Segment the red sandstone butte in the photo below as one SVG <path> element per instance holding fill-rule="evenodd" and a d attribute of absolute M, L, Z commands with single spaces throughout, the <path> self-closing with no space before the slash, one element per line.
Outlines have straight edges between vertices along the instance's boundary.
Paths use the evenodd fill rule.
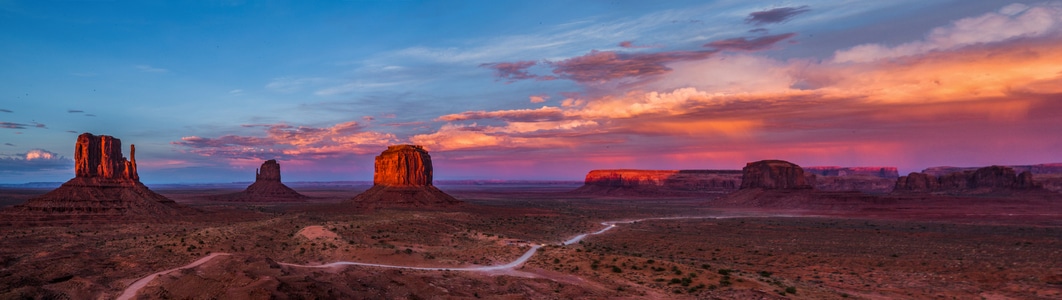
<path fill-rule="evenodd" d="M 368 190 L 347 201 L 359 207 L 410 207 L 414 208 L 448 206 L 463 203 L 458 200 L 436 188 L 432 183 L 433 173 L 431 158 L 427 151 L 418 145 L 399 145 L 390 147 L 375 158 L 374 186 Z"/>
<path fill-rule="evenodd" d="M 572 192 L 584 194 L 599 194 L 616 195 L 637 194 L 658 195 L 662 194 L 708 192 L 727 192 L 736 190 L 740 185 L 741 170 L 647 170 L 617 169 L 615 170 L 592 170 L 585 177 L 584 185 Z"/>
<path fill-rule="evenodd" d="M 107 135 L 96 136 L 89 133 L 84 133 L 78 136 L 75 148 L 75 176 L 55 190 L 3 211 L 3 219 L 22 224 L 58 224 L 88 222 L 104 222 L 112 220 L 159 219 L 182 214 L 187 209 L 171 200 L 150 190 L 139 181 L 135 157 L 135 147 L 131 145 L 129 161 L 121 154 L 121 140 Z"/>
<path fill-rule="evenodd" d="M 740 189 L 813 189 L 812 185 L 808 183 L 803 170 L 800 166 L 786 161 L 778 160 L 764 160 L 760 161 L 747 163 L 743 170 L 742 180 Z"/>
<path fill-rule="evenodd" d="M 301 194 L 292 189 L 281 182 L 280 164 L 275 160 L 266 160 L 256 172 L 256 181 L 241 192 L 224 195 L 209 197 L 211 200 L 246 202 L 299 202 L 304 201 L 310 197 Z"/>

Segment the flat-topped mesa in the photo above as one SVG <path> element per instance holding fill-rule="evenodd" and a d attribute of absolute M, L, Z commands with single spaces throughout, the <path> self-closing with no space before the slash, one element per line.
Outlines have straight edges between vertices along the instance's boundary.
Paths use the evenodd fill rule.
<path fill-rule="evenodd" d="M 741 185 L 740 189 L 813 189 L 812 185 L 808 183 L 803 170 L 800 166 L 786 161 L 778 160 L 764 160 L 760 161 L 747 163 L 743 170 Z"/>
<path fill-rule="evenodd" d="M 906 176 L 902 176 L 897 179 L 894 191 L 902 193 L 909 192 L 968 194 L 978 194 L 1020 190 L 1037 190 L 1042 189 L 1042 185 L 1034 180 L 1031 172 L 1025 171 L 1019 174 L 1012 168 L 1004 166 L 990 166 L 971 170 L 958 171 L 938 176 L 923 173 L 913 172 Z"/>
<path fill-rule="evenodd" d="M 432 186 L 433 174 L 431 157 L 423 147 L 418 145 L 398 145 L 390 147 L 375 158 L 374 185 L 401 187 Z"/>
<path fill-rule="evenodd" d="M 75 178 L 94 178 L 139 181 L 135 158 L 135 146 L 130 145 L 130 160 L 126 160 L 121 151 L 121 143 L 120 139 L 105 135 L 96 136 L 90 133 L 84 133 L 78 136 L 75 148 Z"/>
<path fill-rule="evenodd" d="M 264 162 L 259 169 L 256 169 L 256 182 L 268 181 L 271 182 L 281 182 L 280 165 L 275 159 L 271 159 Z"/>
<path fill-rule="evenodd" d="M 572 192 L 581 193 L 604 194 L 655 194 L 671 192 L 681 193 L 688 192 L 724 192 L 736 190 L 740 186 L 741 170 L 647 170 L 625 169 L 609 169 L 607 170 L 592 170 L 586 175 L 583 186 Z"/>
<path fill-rule="evenodd" d="M 374 183 L 373 187 L 348 201 L 358 206 L 365 207 L 412 207 L 417 208 L 455 205 L 463 203 L 433 186 L 433 169 L 430 155 L 420 145 L 398 145 L 389 147 L 379 155 L 375 157 L 375 164 Z"/>
<path fill-rule="evenodd" d="M 895 167 L 850 167 L 828 166 L 814 166 L 812 167 L 805 167 L 803 168 L 805 172 L 821 176 L 871 176 L 888 179 L 895 179 L 899 177 L 898 169 Z"/>

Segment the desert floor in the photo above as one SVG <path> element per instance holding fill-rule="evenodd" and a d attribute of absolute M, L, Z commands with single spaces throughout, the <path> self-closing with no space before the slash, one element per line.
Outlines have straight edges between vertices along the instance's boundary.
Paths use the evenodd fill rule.
<path fill-rule="evenodd" d="M 439 186 L 467 204 L 448 209 L 357 210 L 341 203 L 369 186 L 293 186 L 297 191 L 316 198 L 304 203 L 234 203 L 201 201 L 202 196 L 238 191 L 238 187 L 172 187 L 153 190 L 203 212 L 178 221 L 0 228 L 0 299 L 38 298 L 113 299 L 137 280 L 154 273 L 184 266 L 208 255 L 224 253 L 197 266 L 166 273 L 148 282 L 136 297 L 168 299 L 242 299 L 377 298 L 400 299 L 457 298 L 630 298 L 851 299 L 1062 299 L 1062 210 L 1056 205 L 1030 207 L 1003 202 L 979 208 L 956 205 L 870 207 L 853 211 L 794 211 L 718 209 L 711 206 L 718 193 L 681 197 L 593 197 L 566 193 L 577 185 L 493 185 Z M 511 270 L 481 272 L 403 269 L 362 266 L 307 268 L 287 264 L 315 265 L 343 261 L 444 269 L 506 264 L 535 246 L 543 245 L 526 263 Z M 2 205 L 16 204 L 48 190 L 0 190 Z M 637 220 L 566 246 L 558 245 L 571 237 L 607 228 L 601 222 Z"/>

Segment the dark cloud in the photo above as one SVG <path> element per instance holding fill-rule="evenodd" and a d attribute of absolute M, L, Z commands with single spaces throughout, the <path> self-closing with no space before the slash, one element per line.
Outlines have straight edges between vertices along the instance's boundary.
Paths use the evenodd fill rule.
<path fill-rule="evenodd" d="M 753 29 L 747 31 L 750 33 L 761 33 L 765 34 L 769 31 L 767 29 L 763 28 L 757 28 Z"/>
<path fill-rule="evenodd" d="M 249 147 L 272 147 L 275 143 L 272 139 L 257 137 L 230 135 L 226 135 L 216 138 L 206 138 L 195 136 L 185 137 L 180 141 L 172 142 L 171 144 L 194 148 L 211 148 L 236 146 Z"/>
<path fill-rule="evenodd" d="M 544 107 L 537 109 L 503 110 L 501 111 L 472 111 L 455 114 L 445 115 L 438 118 L 438 120 L 447 121 L 479 120 L 484 119 L 497 119 L 512 122 L 532 122 L 555 121 L 561 120 L 565 118 L 563 111 L 556 107 Z"/>
<path fill-rule="evenodd" d="M 81 113 L 85 112 L 82 110 L 78 110 L 70 109 L 69 108 L 68 113 Z"/>
<path fill-rule="evenodd" d="M 0 128 L 13 129 L 26 129 L 26 127 L 31 125 L 26 124 L 9 122 L 0 122 Z"/>
<path fill-rule="evenodd" d="M 47 128 L 45 124 L 35 122 L 31 122 L 34 124 L 34 127 L 39 128 Z"/>
<path fill-rule="evenodd" d="M 772 35 L 749 39 L 745 37 L 735 38 L 716 41 L 703 45 L 705 47 L 713 48 L 721 50 L 740 51 L 755 51 L 769 48 L 775 44 L 796 35 L 796 33 L 786 33 L 784 34 Z"/>
<path fill-rule="evenodd" d="M 519 61 L 517 62 L 510 62 L 488 63 L 481 64 L 480 67 L 487 67 L 495 70 L 495 75 L 499 78 L 513 80 L 520 80 L 536 78 L 537 76 L 528 72 L 527 69 L 537 64 L 537 61 Z"/>
<path fill-rule="evenodd" d="M 12 113 L 13 111 L 6 109 L 0 109 L 0 112 Z"/>
<path fill-rule="evenodd" d="M 14 147 L 15 145 L 11 143 L 4 143 L 4 145 L 10 146 Z"/>
<path fill-rule="evenodd" d="M 67 130 L 66 132 L 71 133 L 78 134 L 79 132 L 71 130 Z"/>
<path fill-rule="evenodd" d="M 91 117 L 95 117 L 97 115 L 93 114 L 85 114 L 85 116 Z"/>
<path fill-rule="evenodd" d="M 629 78 L 640 78 L 664 74 L 672 70 L 665 65 L 673 62 L 699 60 L 704 59 L 714 54 L 717 50 L 687 51 L 676 51 L 652 53 L 620 53 L 612 51 L 601 51 L 594 50 L 583 56 L 574 57 L 562 61 L 549 63 L 554 67 L 553 72 L 563 78 L 582 83 L 601 83 L 616 79 Z"/>
<path fill-rule="evenodd" d="M 57 170 L 69 169 L 73 167 L 73 161 L 68 158 L 60 156 L 53 152 L 42 149 L 34 149 L 24 153 L 17 154 L 14 156 L 0 156 L 0 173 L 21 173 L 34 171 Z"/>
<path fill-rule="evenodd" d="M 746 19 L 746 23 L 753 24 L 758 26 L 760 25 L 784 22 L 797 15 L 810 11 L 809 6 L 800 6 L 798 7 L 786 7 L 754 12 L 750 13 Z"/>

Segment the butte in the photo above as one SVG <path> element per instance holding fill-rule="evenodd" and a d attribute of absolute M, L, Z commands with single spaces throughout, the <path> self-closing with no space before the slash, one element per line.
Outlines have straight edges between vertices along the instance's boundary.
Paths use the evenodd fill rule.
<path fill-rule="evenodd" d="M 256 172 L 256 179 L 254 183 L 249 186 L 243 191 L 235 193 L 211 197 L 212 200 L 247 202 L 302 202 L 309 198 L 284 185 L 281 181 L 280 164 L 275 160 L 266 160 Z"/>
<path fill-rule="evenodd" d="M 166 219 L 192 211 L 163 196 L 152 191 L 139 181 L 135 156 L 135 146 L 130 145 L 130 160 L 122 156 L 120 139 L 105 135 L 96 136 L 89 133 L 84 133 L 78 136 L 75 148 L 75 177 L 66 182 L 56 189 L 36 198 L 29 199 L 26 203 L 3 210 L 1 219 L 14 224 L 43 224 L 52 225 L 103 222 L 114 220 L 128 221 L 133 220 L 157 220 Z"/>
<path fill-rule="evenodd" d="M 376 208 L 393 207 L 411 208 L 444 207 L 454 206 L 462 202 L 433 186 L 433 173 L 431 157 L 423 147 L 416 145 L 398 145 L 390 147 L 375 158 L 374 186 L 368 190 L 347 201 L 358 207 Z"/>
<path fill-rule="evenodd" d="M 714 202 L 714 206 L 747 208 L 756 209 L 804 209 L 827 210 L 849 210 L 875 201 L 875 197 L 854 191 L 819 191 L 814 188 L 814 177 L 810 173 L 806 174 L 800 166 L 786 161 L 778 160 L 764 160 L 749 163 L 743 168 L 740 189 Z"/>

